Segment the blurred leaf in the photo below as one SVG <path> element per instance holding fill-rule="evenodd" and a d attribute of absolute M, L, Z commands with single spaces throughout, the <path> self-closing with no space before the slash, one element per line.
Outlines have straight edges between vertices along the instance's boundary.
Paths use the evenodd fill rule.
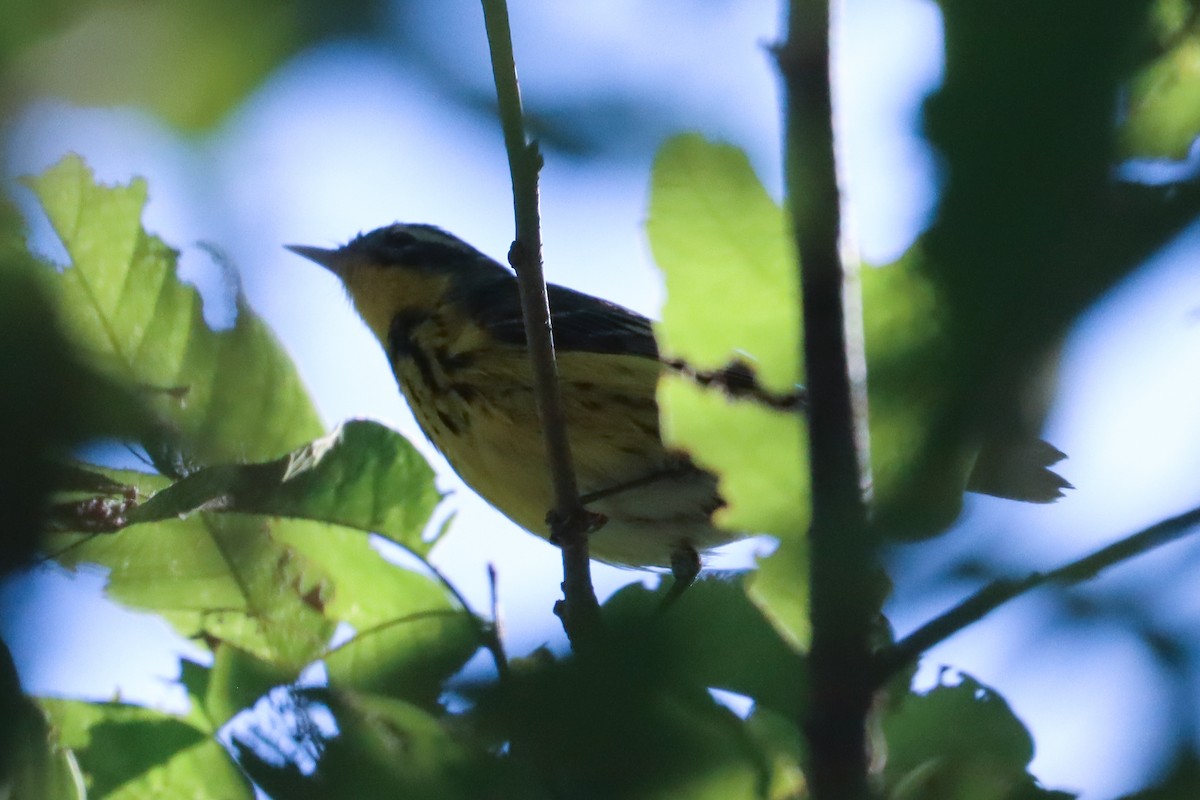
<path fill-rule="evenodd" d="M 1154 3 L 1151 21 L 1156 43 L 1156 57 L 1140 68 L 1133 78 L 1125 103 L 1125 115 L 1120 130 L 1121 153 L 1126 157 L 1184 159 L 1200 132 L 1200 32 L 1196 6 L 1188 0 L 1158 0 Z"/>
<path fill-rule="evenodd" d="M 262 464 L 225 465 L 201 469 L 155 495 L 129 515 L 132 523 L 167 519 L 201 510 L 251 513 L 309 519 L 376 532 L 424 557 L 436 542 L 420 538 L 441 496 L 434 486 L 433 471 L 423 457 L 400 434 L 378 423 L 353 419 L 327 435 L 275 461 Z"/>
<path fill-rule="evenodd" d="M 759 607 L 748 600 L 744 585 L 747 575 L 727 577 L 706 576 L 696 581 L 664 614 L 659 612 L 666 585 L 652 593 L 636 582 L 616 592 L 604 605 L 607 620 L 614 626 L 632 630 L 639 639 L 645 639 L 657 669 L 664 670 L 698 688 L 717 688 L 740 694 L 792 718 L 800 718 L 807 682 L 805 661 L 777 631 Z"/>
<path fill-rule="evenodd" d="M 170 123 L 186 129 L 207 128 L 218 122 L 301 44 L 301 17 L 297 3 L 286 0 L 174 0 L 149 4 L 130 0 L 104 0 L 77 5 L 73 15 L 60 17 L 63 24 L 20 53 L 11 68 L 16 85 L 24 93 L 56 95 L 83 105 L 140 105 L 161 116 Z"/>
<path fill-rule="evenodd" d="M 1200 761 L 1194 753 L 1189 750 L 1181 754 L 1168 774 L 1153 786 L 1132 794 L 1122 796 L 1121 800 L 1193 800 L 1200 795 Z"/>
<path fill-rule="evenodd" d="M 78 157 L 68 157 L 39 177 L 29 179 L 73 262 L 54 280 L 61 313 L 71 336 L 95 363 L 123 384 L 143 390 L 150 408 L 181 431 L 194 457 L 202 463 L 271 459 L 320 435 L 323 429 L 291 361 L 270 332 L 239 296 L 237 322 L 231 330 L 214 332 L 204 322 L 197 290 L 180 282 L 176 273 L 176 253 L 141 228 L 140 217 L 146 198 L 146 184 L 139 180 L 125 187 L 95 186 L 89 170 Z"/>
<path fill-rule="evenodd" d="M 38 3 L 22 2 L 8 2 L 4 4 L 5 25 L 0 28 L 0 64 L 8 61 L 16 52 L 61 27 L 84 4 L 85 0 L 47 0 Z"/>
<path fill-rule="evenodd" d="M 86 796 L 83 780 L 73 754 L 57 742 L 41 709 L 22 692 L 15 666 L 6 645 L 0 640 L 0 798 L 40 800 L 83 800 Z"/>
<path fill-rule="evenodd" d="M 1001 696 L 964 674 L 956 685 L 942 683 L 924 694 L 907 696 L 882 720 L 887 743 L 887 760 L 883 777 L 889 789 L 888 797 L 897 800 L 1067 800 L 1075 795 L 1043 789 L 1027 770 L 1034 753 L 1032 738 Z"/>
<path fill-rule="evenodd" d="M 297 741 L 290 743 L 278 743 L 279 732 L 269 719 L 258 721 L 271 735 L 234 732 L 234 744 L 240 761 L 252 777 L 276 797 L 296 799 L 342 797 L 369 800 L 373 798 L 457 798 L 528 796 L 501 792 L 490 775 L 485 778 L 486 758 L 434 715 L 398 699 L 335 689 L 312 688 L 294 691 L 291 703 L 270 710 Z M 320 728 L 303 718 L 323 711 L 332 714 L 337 734 L 324 736 Z M 316 771 L 311 774 L 288 755 L 307 750 L 319 753 Z"/>
<path fill-rule="evenodd" d="M 473 715 L 494 740 L 509 743 L 510 762 L 521 774 L 533 776 L 549 796 L 604 798 L 724 798 L 761 797 L 774 782 L 774 758 L 729 710 L 714 702 L 707 692 L 676 682 L 670 663 L 688 654 L 665 652 L 649 637 L 610 641 L 584 657 L 576 656 L 567 661 L 535 664 L 531 661 L 515 663 L 507 679 L 483 694 Z"/>
<path fill-rule="evenodd" d="M 746 721 L 747 729 L 756 741 L 760 742 L 772 762 L 772 782 L 763 796 L 774 798 L 786 798 L 793 799 L 806 797 L 806 782 L 800 765 L 806 762 L 804 739 L 796 723 L 797 717 L 790 717 L 768 708 L 757 707 Z"/>
<path fill-rule="evenodd" d="M 330 706 L 339 725 L 340 735 L 327 746 L 319 766 L 320 778 L 339 787 L 340 796 L 368 798 L 421 797 L 477 797 L 486 789 L 480 782 L 475 757 L 440 721 L 419 708 L 397 699 L 356 692 L 335 691 L 330 696 Z"/>
<path fill-rule="evenodd" d="M 932 425 L 931 419 L 945 390 L 938 383 L 939 336 L 942 332 L 935 293 L 928 280 L 919 272 L 920 252 L 916 247 L 895 263 L 879 267 L 864 266 L 860 271 L 868 371 L 871 461 L 874 499 L 878 503 L 888 505 L 922 479 L 913 471 Z M 965 460 L 959 467 L 960 480 L 956 489 L 960 496 L 970 464 Z"/>
<path fill-rule="evenodd" d="M 950 480 L 965 448 L 986 441 L 1036 440 L 1048 400 L 1036 385 L 1057 342 L 1077 315 L 1182 223 L 1165 226 L 1154 211 L 1131 217 L 1114 176 L 1118 153 L 1114 109 L 1135 65 L 1151 2 L 1065 0 L 1052 6 L 1033 0 L 1019 0 L 1001 5 L 942 0 L 946 60 L 944 84 L 926 103 L 925 126 L 946 175 L 936 219 L 924 239 L 921 269 L 937 292 L 943 350 L 933 376 L 944 389 L 932 415 L 936 428 L 920 459 L 921 471 Z"/>
<path fill-rule="evenodd" d="M 117 800 L 156 797 L 186 797 L 198 800 L 234 800 L 254 797 L 253 790 L 219 743 L 181 718 L 146 708 L 118 703 L 92 703 L 71 700 L 43 699 L 39 703 L 46 709 L 60 742 L 74 751 L 87 781 L 89 797 Z"/>

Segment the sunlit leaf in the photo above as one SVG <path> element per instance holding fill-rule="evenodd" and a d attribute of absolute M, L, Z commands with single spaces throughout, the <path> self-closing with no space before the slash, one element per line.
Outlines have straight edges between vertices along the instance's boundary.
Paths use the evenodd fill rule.
<path fill-rule="evenodd" d="M 331 681 L 339 685 L 427 702 L 437 698 L 441 684 L 461 667 L 481 644 L 481 624 L 450 589 L 430 574 L 398 566 L 383 558 L 362 534 L 346 529 L 327 528 L 286 537 L 289 545 L 306 558 L 321 565 L 333 588 L 327 598 L 326 615 L 353 625 L 356 635 L 324 657 Z"/>
<path fill-rule="evenodd" d="M 146 708 L 118 703 L 92 703 L 70 700 L 43 699 L 39 702 L 47 711 L 60 742 L 74 751 L 87 782 L 89 796 L 120 800 L 139 800 L 157 797 L 186 797 L 198 800 L 235 800 L 254 797 L 253 790 L 219 743 L 181 718 Z"/>
<path fill-rule="evenodd" d="M 771 199 L 740 150 L 689 134 L 670 140 L 655 161 L 647 229 L 655 258 L 667 281 L 668 298 L 657 333 L 664 352 L 698 370 L 720 369 L 736 359 L 747 362 L 768 391 L 794 391 L 800 375 L 800 309 L 795 261 L 781 208 Z M 774 558 L 773 574 L 788 573 L 781 583 L 763 577 L 752 579 L 751 595 L 796 646 L 807 644 L 807 592 L 803 536 L 809 519 L 806 430 L 801 412 L 778 410 L 752 399 L 731 399 L 718 387 L 703 387 L 683 375 L 667 375 L 660 381 L 658 393 L 665 442 L 686 451 L 700 465 L 719 475 L 719 491 L 726 504 L 713 516 L 716 523 L 729 530 L 771 534 L 790 544 Z"/>
<path fill-rule="evenodd" d="M 811 628 L 809 613 L 808 577 L 809 569 L 807 542 L 797 537 L 782 539 L 774 553 L 758 560 L 758 569 L 746 582 L 747 593 L 789 643 L 798 650 L 805 650 L 810 642 Z"/>
<path fill-rule="evenodd" d="M 683 376 L 667 375 L 660 381 L 658 394 L 663 416 L 664 435 L 668 442 L 684 447 L 697 463 L 721 476 L 720 492 L 727 504 L 715 513 L 716 522 L 727 529 L 774 534 L 781 537 L 799 535 L 807 524 L 808 481 L 805 466 L 806 429 L 802 415 L 769 409 L 751 400 L 730 400 L 718 390 L 701 387 Z"/>
<path fill-rule="evenodd" d="M 58 560 L 66 566 L 94 563 L 109 568 L 106 595 L 125 605 L 159 613 L 186 636 L 228 642 L 272 662 L 298 669 L 322 651 L 333 630 L 333 623 L 323 614 L 322 596 L 333 589 L 324 571 L 286 544 L 283 535 L 301 526 L 323 527 L 310 522 L 274 520 L 243 515 L 204 515 L 131 527 L 116 533 L 87 537 L 56 537 L 53 544 L 64 541 Z"/>
<path fill-rule="evenodd" d="M 657 154 L 653 170 L 649 215 L 646 226 L 655 261 L 664 274 L 668 298 L 656 333 L 663 352 L 670 358 L 682 358 L 698 370 L 709 370 L 725 366 L 736 357 L 749 360 L 762 382 L 772 390 L 789 392 L 800 379 L 800 327 L 799 280 L 783 213 L 756 177 L 745 153 L 732 146 L 712 143 L 690 133 L 670 139 Z"/>
<path fill-rule="evenodd" d="M 125 187 L 98 187 L 81 159 L 69 157 L 39 177 L 29 179 L 72 260 L 55 282 L 61 314 L 69 333 L 91 360 L 123 384 L 139 388 L 154 412 L 182 432 L 192 457 L 201 463 L 272 459 L 320 435 L 323 428 L 290 360 L 261 320 L 238 298 L 238 319 L 231 330 L 215 332 L 204 322 L 198 291 L 180 282 L 176 273 L 176 252 L 141 228 L 140 217 L 146 198 L 146 183 L 138 180 Z"/>
<path fill-rule="evenodd" d="M 214 731 L 223 725 L 241 711 L 252 707 L 258 699 L 273 687 L 291 682 L 296 677 L 294 671 L 281 668 L 275 664 L 257 657 L 228 643 L 221 643 L 215 649 L 212 669 L 207 671 L 207 679 L 197 700 L 201 702 Z"/>

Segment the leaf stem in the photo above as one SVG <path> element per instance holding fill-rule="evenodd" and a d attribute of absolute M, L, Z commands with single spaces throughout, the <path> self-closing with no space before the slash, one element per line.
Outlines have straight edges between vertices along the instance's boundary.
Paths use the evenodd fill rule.
<path fill-rule="evenodd" d="M 1105 569 L 1181 538 L 1200 524 L 1200 506 L 1157 523 L 1106 546 L 1088 555 L 1047 572 L 1035 572 L 1021 578 L 1008 578 L 995 580 L 948 611 L 927 623 L 877 656 L 874 673 L 876 685 L 880 685 L 932 647 L 978 621 L 1000 606 L 1032 590 L 1049 584 L 1072 585 L 1092 579 Z"/>
<path fill-rule="evenodd" d="M 776 51 L 786 96 L 786 186 L 800 266 L 807 397 L 812 516 L 809 532 L 812 641 L 808 708 L 802 724 L 809 748 L 809 784 L 815 800 L 860 800 L 871 796 L 868 780 L 867 716 L 872 703 L 870 636 L 877 617 L 875 554 L 868 529 L 869 459 L 866 429 L 866 373 L 857 271 L 841 258 L 841 225 L 833 124 L 830 46 L 831 32 L 830 0 L 791 0 L 787 41 Z"/>
<path fill-rule="evenodd" d="M 534 383 L 534 392 L 553 485 L 554 506 L 548 517 L 552 540 L 562 549 L 564 601 L 555 606 L 574 648 L 599 621 L 599 608 L 591 581 L 587 536 L 597 523 L 597 517 L 584 509 L 580 501 L 559 387 L 550 314 L 543 271 L 538 202 L 538 174 L 543 162 L 538 147 L 526 137 L 512 45 L 506 0 L 482 0 L 500 117 L 512 177 L 516 234 L 508 258 L 517 275 Z"/>

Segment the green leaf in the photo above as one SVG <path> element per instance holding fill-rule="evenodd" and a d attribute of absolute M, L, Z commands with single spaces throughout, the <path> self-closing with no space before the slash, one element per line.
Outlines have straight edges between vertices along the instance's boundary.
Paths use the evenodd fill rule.
<path fill-rule="evenodd" d="M 57 558 L 67 567 L 90 562 L 110 568 L 106 594 L 120 603 L 160 614 L 184 635 L 202 640 L 229 642 L 268 661 L 297 670 L 321 654 L 333 630 L 333 623 L 323 615 L 323 597 L 333 589 L 325 572 L 288 545 L 286 539 L 303 526 L 324 529 L 314 523 L 286 522 L 242 515 L 201 515 L 186 519 L 134 526 L 114 534 L 95 536 L 80 541 L 75 537 L 55 537 L 71 543 Z"/>
<path fill-rule="evenodd" d="M 420 702 L 432 702 L 441 691 L 441 684 L 461 668 L 482 643 L 482 625 L 464 606 L 448 586 L 431 576 L 397 566 L 384 559 L 362 534 L 346 529 L 331 528 L 287 537 L 288 544 L 305 557 L 321 565 L 334 587 L 327 600 L 326 613 L 331 617 L 348 623 L 356 629 L 355 636 L 324 657 L 331 682 L 344 687 L 386 693 Z"/>
<path fill-rule="evenodd" d="M 0 640 L 0 797 L 63 800 L 84 800 L 86 793 L 83 778 L 73 754 L 57 741 L 41 708 L 22 692 L 15 666 L 6 645 Z"/>
<path fill-rule="evenodd" d="M 146 184 L 139 180 L 124 187 L 96 186 L 88 169 L 78 157 L 68 157 L 39 177 L 26 180 L 38 195 L 72 262 L 56 279 L 60 312 L 70 334 L 90 360 L 125 385 L 140 388 L 153 412 L 179 430 L 199 463 L 272 459 L 320 435 L 323 428 L 290 360 L 261 320 L 238 298 L 238 317 L 232 329 L 215 333 L 203 320 L 199 294 L 177 278 L 175 252 L 141 228 L 140 217 L 146 198 Z"/>
<path fill-rule="evenodd" d="M 0 372 L 4 377 L 5 390 L 0 393 L 0 419 L 8 421 L 0 431 L 0 484 L 5 490 L 5 535 L 0 542 L 0 575 L 26 564 L 36 548 L 49 508 L 50 494 L 65 477 L 61 462 L 73 447 L 90 438 L 136 434 L 144 429 L 138 399 L 81 363 L 60 328 L 44 270 L 32 263 L 26 253 L 0 251 Z M 0 210 L 0 227 L 7 223 L 3 206 Z"/>
<path fill-rule="evenodd" d="M 92 703 L 71 700 L 41 699 L 40 703 L 49 716 L 61 744 L 73 749 L 87 781 L 89 796 L 109 800 L 138 800 L 155 797 L 186 797 L 198 800 L 235 800 L 254 797 L 253 790 L 218 742 L 180 718 L 146 708 L 117 703 Z"/>
<path fill-rule="evenodd" d="M 1182 746 L 1171 768 L 1164 777 L 1160 777 L 1153 786 L 1129 795 L 1122 796 L 1121 800 L 1193 800 L 1200 795 L 1200 760 L 1189 747 Z"/>
<path fill-rule="evenodd" d="M 288 683 L 296 677 L 294 671 L 282 668 L 227 643 L 222 643 L 215 649 L 213 666 L 210 670 L 200 698 L 206 715 L 214 732 L 241 711 L 250 708 L 271 688 Z"/>
<path fill-rule="evenodd" d="M 727 504 L 713 515 L 717 524 L 726 529 L 771 534 L 782 538 L 800 536 L 808 522 L 808 476 L 805 468 L 807 432 L 803 416 L 768 408 L 752 400 L 727 398 L 721 391 L 700 386 L 685 376 L 665 375 L 659 382 L 658 397 L 663 417 L 664 438 L 671 445 L 684 447 L 698 464 L 720 475 L 720 492 Z"/>
<path fill-rule="evenodd" d="M 401 698 L 431 707 L 442 692 L 444 682 L 460 670 L 483 642 L 479 623 L 463 610 L 442 610 L 414 613 L 362 631 L 327 655 L 324 659 L 332 684 Z"/>
<path fill-rule="evenodd" d="M 882 720 L 888 755 L 883 777 L 894 800 L 1036 800 L 1068 800 L 1075 795 L 1043 789 L 1027 770 L 1034 753 L 1032 737 L 1001 696 L 964 674 L 956 685 L 942 683 L 924 694 L 908 696 Z"/>
<path fill-rule="evenodd" d="M 766 752 L 772 763 L 771 782 L 762 796 L 773 798 L 802 798 L 806 796 L 804 776 L 800 765 L 806 763 L 804 739 L 797 725 L 798 717 L 786 715 L 765 707 L 756 707 L 745 723 L 748 731 Z"/>
<path fill-rule="evenodd" d="M 271 711 L 276 718 L 258 722 L 271 737 L 233 734 L 239 761 L 255 781 L 275 797 L 342 797 L 369 800 L 376 798 L 440 798 L 521 797 L 530 795 L 504 792 L 490 775 L 485 775 L 487 761 L 482 752 L 471 747 L 461 731 L 452 729 L 436 716 L 399 699 L 343 690 L 318 688 L 298 690 Z M 323 706 L 335 717 L 338 735 L 326 738 L 306 719 L 313 708 Z M 286 756 L 305 751 L 320 753 L 316 772 L 310 775 Z M 289 730 L 295 741 L 278 744 L 280 729 Z M 271 750 L 263 753 L 265 743 Z"/>
<path fill-rule="evenodd" d="M 647 230 L 654 256 L 666 279 L 668 298 L 657 333 L 663 352 L 699 370 L 719 369 L 735 359 L 748 360 L 764 387 L 773 392 L 793 392 L 801 372 L 799 280 L 782 210 L 768 195 L 742 152 L 728 145 L 713 144 L 694 134 L 670 139 L 655 160 Z M 807 468 L 807 431 L 802 414 L 775 409 L 751 399 L 732 399 L 715 387 L 701 387 L 685 375 L 667 374 L 660 380 L 658 394 L 664 440 L 719 476 L 719 491 L 726 504 L 713 518 L 724 529 L 774 535 L 785 544 L 763 565 L 764 573 L 750 582 L 751 595 L 790 642 L 801 648 L 807 644 L 806 546 L 802 538 L 809 520 L 809 482 Z"/>
<path fill-rule="evenodd" d="M 710 143 L 696 133 L 671 138 L 659 151 L 654 162 L 647 232 L 655 261 L 664 274 L 668 298 L 656 333 L 664 355 L 683 359 L 699 371 L 723 367 L 736 357 L 749 359 L 762 383 L 775 391 L 790 392 L 801 379 L 799 280 L 784 214 L 759 182 L 744 152 L 734 146 Z"/>
<path fill-rule="evenodd" d="M 141 105 L 186 129 L 213 126 L 301 44 L 301 18 L 293 3 L 277 0 L 246 3 L 235 0 L 179 0 L 149 5 L 129 0 L 109 0 L 105 2 L 73 3 L 75 14 L 57 14 L 47 36 L 21 51 L 11 71 L 23 93 L 60 95 L 82 105 Z"/>
<path fill-rule="evenodd" d="M 669 613 L 661 613 L 661 600 L 667 589 L 666 582 L 654 593 L 636 583 L 619 590 L 605 604 L 606 621 L 635 630 L 638 637 L 653 638 L 657 669 L 670 669 L 672 674 L 696 687 L 721 689 L 749 697 L 761 706 L 770 707 L 790 718 L 801 718 L 807 680 L 806 662 L 779 633 L 758 605 L 749 601 L 744 585 L 747 575 L 706 576 L 696 581 L 670 608 Z"/>
<path fill-rule="evenodd" d="M 1186 158 L 1190 148 L 1200 133 L 1200 32 L 1192 15 L 1191 5 L 1185 0 L 1159 0 L 1154 5 L 1152 20 L 1157 40 L 1157 57 L 1141 67 L 1132 80 L 1125 103 L 1125 117 L 1119 131 L 1122 154 L 1126 157 L 1160 158 L 1181 160 Z"/>
<path fill-rule="evenodd" d="M 809 573 L 807 542 L 797 537 L 783 538 L 775 552 L 758 560 L 758 569 L 747 579 L 746 586 L 749 598 L 754 601 L 785 639 L 797 650 L 806 650 L 811 640 L 811 631 L 807 577 Z"/>
<path fill-rule="evenodd" d="M 433 471 L 423 457 L 398 433 L 376 422 L 355 420 L 280 459 L 262 464 L 226 465 L 201 469 L 155 495 L 129 515 L 133 523 L 167 519 L 205 509 L 310 519 L 378 533 L 424 557 L 437 540 L 423 541 L 421 536 L 441 496 L 435 487 Z"/>
<path fill-rule="evenodd" d="M 716 703 L 707 691 L 678 680 L 675 665 L 688 657 L 688 651 L 664 647 L 652 628 L 639 637 L 636 626 L 623 626 L 626 630 L 611 632 L 612 639 L 586 654 L 561 662 L 517 662 L 507 678 L 481 696 L 476 713 L 480 727 L 498 741 L 510 743 L 513 766 L 540 777 L 549 796 L 563 797 L 634 798 L 727 798 L 760 797 L 773 781 L 774 755 L 726 708 Z"/>

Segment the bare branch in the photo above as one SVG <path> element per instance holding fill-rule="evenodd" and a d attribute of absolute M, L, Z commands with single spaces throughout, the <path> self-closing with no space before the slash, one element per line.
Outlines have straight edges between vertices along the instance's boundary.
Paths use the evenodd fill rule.
<path fill-rule="evenodd" d="M 816 800 L 870 798 L 866 717 L 872 702 L 870 634 L 879 610 L 871 586 L 875 578 L 873 549 L 868 532 L 869 461 L 866 430 L 866 374 L 857 272 L 840 257 L 840 200 L 835 160 L 830 67 L 830 0 L 791 0 L 788 38 L 777 53 L 786 93 L 786 185 L 800 265 L 809 426 L 812 520 L 809 532 L 812 645 L 810 655 L 810 700 L 803 726 L 810 750 L 810 787 Z"/>
<path fill-rule="evenodd" d="M 580 502 L 560 394 L 551 322 L 543 270 L 538 203 L 538 173 L 543 163 L 537 145 L 526 138 L 506 4 L 505 0 L 482 0 L 500 116 L 513 184 L 516 235 L 508 258 L 517 275 L 534 383 L 535 401 L 541 423 L 553 485 L 554 507 L 548 516 L 552 540 L 562 549 L 564 576 L 564 601 L 555 606 L 573 646 L 578 647 L 580 636 L 594 628 L 599 618 L 598 605 L 591 582 L 587 535 L 597 524 L 597 517 L 587 512 Z"/>
<path fill-rule="evenodd" d="M 983 618 L 992 611 L 1011 600 L 1032 590 L 1050 584 L 1067 586 L 1090 580 L 1106 569 L 1178 539 L 1200 524 L 1200 507 L 1162 521 L 1100 549 L 1084 557 L 1047 572 L 1033 573 L 1022 578 L 996 580 L 945 613 L 932 620 L 879 655 L 876 661 L 875 681 L 878 686 L 929 649 Z"/>

